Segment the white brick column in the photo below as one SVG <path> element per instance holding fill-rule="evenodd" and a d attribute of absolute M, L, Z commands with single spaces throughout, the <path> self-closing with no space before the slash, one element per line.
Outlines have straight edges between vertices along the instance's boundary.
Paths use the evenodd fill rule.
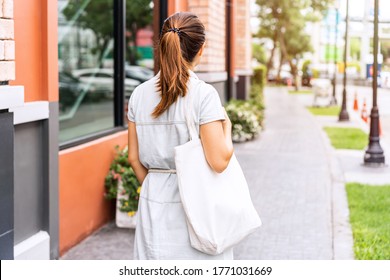
<path fill-rule="evenodd" d="M 24 90 L 22 86 L 11 86 L 7 85 L 9 81 L 15 80 L 15 47 L 14 24 L 14 0 L 0 0 L 0 110 L 6 109 L 11 110 L 17 107 L 23 106 L 24 102 Z"/>
<path fill-rule="evenodd" d="M 15 80 L 15 52 L 14 31 L 13 8 L 13 0 L 0 0 L 0 82 L 4 82 L 12 80 Z"/>

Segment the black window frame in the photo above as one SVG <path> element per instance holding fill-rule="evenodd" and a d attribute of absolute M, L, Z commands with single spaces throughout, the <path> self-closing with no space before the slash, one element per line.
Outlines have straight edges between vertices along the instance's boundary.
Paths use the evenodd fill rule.
<path fill-rule="evenodd" d="M 64 150 L 76 146 L 119 132 L 127 130 L 127 123 L 124 119 L 124 106 L 125 102 L 124 98 L 125 94 L 125 79 L 126 75 L 125 71 L 126 41 L 126 1 L 133 1 L 131 0 L 113 0 L 114 33 L 114 113 L 114 127 L 109 129 L 79 137 L 60 143 L 59 150 Z M 168 15 L 168 0 L 153 0 L 154 4 L 154 10 L 153 14 L 155 27 L 154 28 L 154 41 L 160 33 L 163 24 Z M 155 75 L 158 71 L 158 60 L 155 59 L 154 69 Z M 158 56 L 158 53 L 154 54 Z"/>

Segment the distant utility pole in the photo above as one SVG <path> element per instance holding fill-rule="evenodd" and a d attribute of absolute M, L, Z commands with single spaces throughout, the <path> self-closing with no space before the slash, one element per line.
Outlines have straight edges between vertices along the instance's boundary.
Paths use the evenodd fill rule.
<path fill-rule="evenodd" d="M 333 91 L 332 98 L 330 104 L 332 106 L 337 105 L 336 92 L 336 83 L 338 67 L 337 63 L 338 49 L 337 43 L 338 41 L 338 31 L 339 11 L 339 1 L 335 1 L 335 33 L 334 52 L 334 71 L 332 83 L 333 85 Z"/>
<path fill-rule="evenodd" d="M 373 41 L 374 45 L 374 53 L 373 76 L 373 105 L 370 117 L 371 119 L 369 141 L 369 145 L 364 157 L 364 164 L 367 166 L 372 166 L 379 167 L 385 165 L 385 159 L 384 152 L 380 144 L 379 119 L 379 110 L 377 104 L 377 91 L 378 69 L 378 48 L 379 44 L 378 31 L 378 22 L 379 0 L 375 0 L 374 19 L 374 37 Z"/>
<path fill-rule="evenodd" d="M 346 20 L 345 39 L 344 58 L 344 62 L 343 91 L 342 107 L 339 116 L 339 121 L 349 121 L 349 115 L 346 107 L 347 99 L 346 83 L 347 79 L 346 68 L 347 70 L 347 60 L 348 40 L 349 19 L 349 0 L 347 0 L 346 3 Z"/>

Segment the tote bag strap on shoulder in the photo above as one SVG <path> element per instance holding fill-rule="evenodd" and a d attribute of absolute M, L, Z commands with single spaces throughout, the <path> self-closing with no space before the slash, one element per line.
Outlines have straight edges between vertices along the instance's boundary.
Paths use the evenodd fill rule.
<path fill-rule="evenodd" d="M 195 122 L 193 112 L 193 106 L 192 97 L 190 93 L 189 91 L 183 99 L 184 104 L 183 108 L 184 112 L 183 113 L 185 117 L 187 126 L 189 132 L 190 140 L 192 140 L 199 139 L 199 138 L 195 124 Z"/>

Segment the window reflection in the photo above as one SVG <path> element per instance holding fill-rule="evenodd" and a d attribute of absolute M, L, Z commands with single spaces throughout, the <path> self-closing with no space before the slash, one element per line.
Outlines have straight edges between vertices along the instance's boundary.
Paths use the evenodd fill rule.
<path fill-rule="evenodd" d="M 114 59 L 113 55 L 114 43 L 114 17 L 113 6 L 115 0 L 58 0 L 58 30 L 59 76 L 60 142 L 63 143 L 84 136 L 109 129 L 114 127 L 114 76 Z M 127 0 L 126 5 L 126 44 L 124 52 L 126 53 L 125 74 L 124 110 L 126 111 L 128 100 L 135 87 L 153 77 L 154 60 L 153 55 L 153 0 Z M 125 113 L 124 125 L 128 122 Z"/>
<path fill-rule="evenodd" d="M 153 1 L 149 0 L 135 0 L 131 1 L 126 1 L 126 51 L 125 74 L 125 107 L 124 122 L 127 123 L 127 106 L 128 100 L 131 94 L 131 82 L 136 81 L 142 83 L 153 77 L 154 73 L 153 38 Z"/>
<path fill-rule="evenodd" d="M 113 64 L 113 49 L 114 45 L 113 30 L 113 0 L 58 0 L 59 16 L 59 35 L 58 39 L 59 55 L 59 74 L 60 142 L 66 141 L 114 127 L 114 114 L 113 99 L 114 93 Z"/>

